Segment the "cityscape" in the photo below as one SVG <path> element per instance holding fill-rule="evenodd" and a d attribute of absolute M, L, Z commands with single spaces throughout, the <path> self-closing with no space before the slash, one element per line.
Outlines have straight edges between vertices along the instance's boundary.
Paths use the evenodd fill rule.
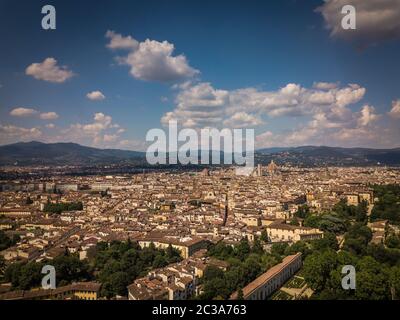
<path fill-rule="evenodd" d="M 258 1 L 192 1 L 129 1 L 98 1 L 96 8 L 86 1 L 77 12 L 76 1 L 54 1 L 50 3 L 0 0 L 0 34 L 6 47 L 0 53 L 0 283 L 0 301 L 22 300 L 177 301 L 228 301 L 235 316 L 246 311 L 240 301 L 339 300 L 400 300 L 400 91 L 398 52 L 400 48 L 400 2 L 390 0 Z M 202 129 L 213 133 L 206 145 L 198 137 Z M 252 134 L 237 138 L 241 129 Z"/>

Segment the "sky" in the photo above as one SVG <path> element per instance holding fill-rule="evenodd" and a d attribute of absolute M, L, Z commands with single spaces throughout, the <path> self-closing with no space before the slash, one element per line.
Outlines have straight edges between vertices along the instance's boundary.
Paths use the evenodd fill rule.
<path fill-rule="evenodd" d="M 145 135 L 152 128 L 165 128 L 170 120 L 176 120 L 181 128 L 254 128 L 256 137 L 256 148 L 313 145 L 386 148 L 400 147 L 400 0 L 279 0 L 274 1 L 214 0 L 124 1 L 86 0 L 40 1 L 0 0 L 0 145 L 23 141 L 74 142 L 93 147 L 146 150 Z M 48 3 L 56 8 L 56 30 L 43 30 L 41 8 Z M 356 10 L 356 30 L 342 29 L 342 6 L 352 4 Z"/>

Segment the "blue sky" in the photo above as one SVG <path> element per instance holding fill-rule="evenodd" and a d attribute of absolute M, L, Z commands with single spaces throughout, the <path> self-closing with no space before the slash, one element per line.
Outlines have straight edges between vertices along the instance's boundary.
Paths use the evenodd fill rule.
<path fill-rule="evenodd" d="M 312 144 L 317 145 L 380 147 L 399 147 L 400 95 L 399 64 L 400 3 L 392 0 L 371 0 L 366 4 L 359 0 L 342 2 L 354 4 L 357 10 L 357 30 L 341 30 L 333 35 L 332 31 L 342 16 L 335 1 L 195 1 L 10 1 L 0 0 L 0 144 L 34 140 L 49 142 L 70 141 L 92 146 L 142 150 L 144 138 L 148 129 L 161 127 L 174 118 L 184 127 L 202 128 L 206 127 L 255 128 L 257 147 Z M 41 25 L 41 7 L 51 3 L 56 9 L 57 30 L 42 30 Z"/>

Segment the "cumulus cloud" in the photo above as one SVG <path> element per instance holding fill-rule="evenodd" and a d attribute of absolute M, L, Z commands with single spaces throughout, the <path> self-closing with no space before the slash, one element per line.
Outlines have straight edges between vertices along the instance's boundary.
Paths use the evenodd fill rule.
<path fill-rule="evenodd" d="M 43 120 L 53 120 L 58 118 L 60 116 L 55 112 L 45 112 L 40 114 L 40 118 Z"/>
<path fill-rule="evenodd" d="M 363 88 L 356 84 L 350 84 L 349 87 L 341 89 L 336 92 L 336 101 L 338 106 L 340 107 L 344 107 L 350 104 L 351 104 L 355 103 L 359 101 L 364 97 L 366 90 L 367 89 Z"/>
<path fill-rule="evenodd" d="M 51 57 L 44 59 L 44 61 L 40 63 L 34 63 L 27 67 L 25 71 L 26 75 L 30 75 L 36 79 L 50 82 L 55 83 L 63 83 L 74 75 L 73 71 L 68 70 L 66 66 L 61 66 L 61 67 L 57 65 L 57 60 Z"/>
<path fill-rule="evenodd" d="M 339 83 L 323 82 L 314 82 L 313 87 L 313 88 L 323 90 L 327 90 L 334 89 L 338 87 Z"/>
<path fill-rule="evenodd" d="M 21 107 L 17 107 L 10 111 L 10 115 L 12 116 L 19 117 L 29 117 L 38 114 L 38 111 L 34 109 L 30 108 Z"/>
<path fill-rule="evenodd" d="M 227 119 L 223 122 L 224 126 L 235 128 L 255 127 L 260 125 L 263 124 L 263 121 L 257 117 L 258 116 L 248 114 L 245 112 L 237 112 L 228 119 Z"/>
<path fill-rule="evenodd" d="M 245 88 L 228 91 L 214 88 L 210 83 L 198 83 L 186 86 L 179 91 L 175 100 L 176 106 L 174 110 L 167 112 L 160 121 L 165 125 L 171 119 L 177 120 L 182 126 L 191 127 L 204 127 L 208 126 L 219 127 L 223 125 L 233 127 L 255 127 L 263 124 L 263 116 L 274 118 L 286 116 L 293 117 L 312 115 L 329 109 L 331 120 L 348 117 L 351 112 L 346 106 L 359 102 L 367 91 L 358 85 L 353 84 L 343 87 L 332 87 L 328 91 L 326 85 L 323 89 L 305 88 L 297 84 L 290 83 L 275 91 L 263 91 L 253 88 Z"/>
<path fill-rule="evenodd" d="M 121 49 L 136 50 L 138 48 L 139 42 L 130 36 L 123 37 L 121 34 L 118 34 L 113 31 L 109 30 L 106 34 L 106 38 L 110 39 L 110 41 L 108 45 L 107 43 L 107 48 L 114 49 L 112 50 Z"/>
<path fill-rule="evenodd" d="M 363 106 L 360 112 L 360 117 L 358 121 L 359 126 L 361 126 L 361 127 L 369 125 L 371 123 L 376 121 L 379 117 L 375 112 L 375 108 L 371 106 L 367 105 Z"/>
<path fill-rule="evenodd" d="M 119 63 L 130 66 L 130 74 L 137 79 L 148 81 L 153 81 L 170 83 L 179 81 L 199 75 L 199 71 L 191 67 L 183 54 L 174 56 L 173 54 L 175 49 L 174 45 L 165 40 L 161 42 L 148 39 L 142 42 L 139 42 L 131 37 L 125 37 L 112 31 L 108 31 L 105 36 L 110 39 L 110 43 L 106 46 L 113 49 L 129 49 L 130 53 L 126 56 L 118 58 Z"/>
<path fill-rule="evenodd" d="M 98 101 L 104 100 L 106 98 L 104 94 L 100 91 L 96 90 L 98 91 L 93 91 L 87 94 L 86 97 L 91 100 Z"/>
<path fill-rule="evenodd" d="M 226 90 L 214 88 L 210 83 L 201 82 L 175 87 L 178 91 L 175 98 L 175 108 L 165 113 L 161 119 L 161 123 L 165 125 L 171 120 L 176 120 L 180 126 L 198 129 L 206 127 L 223 128 L 255 128 L 259 133 L 256 138 L 256 147 L 315 145 L 368 146 L 392 147 L 397 145 L 400 132 L 398 128 L 387 126 L 388 117 L 378 113 L 373 106 L 365 104 L 355 111 L 355 105 L 362 101 L 366 93 L 366 89 L 357 84 L 340 85 L 339 83 L 316 83 L 310 88 L 303 87 L 298 84 L 290 83 L 276 90 L 267 91 L 254 88 L 244 88 L 233 90 Z M 280 128 L 265 130 L 264 124 L 275 121 L 284 121 L 293 125 L 290 129 Z M 389 113 L 392 117 L 400 116 L 400 100 L 393 102 L 392 109 Z M 379 142 L 385 136 L 385 143 Z"/>
<path fill-rule="evenodd" d="M 257 148 L 279 146 L 319 145 L 341 146 L 354 147 L 394 147 L 398 146 L 398 140 L 400 133 L 398 128 L 389 126 L 386 122 L 380 124 L 376 123 L 383 118 L 382 115 L 377 115 L 374 106 L 365 105 L 357 112 L 349 112 L 346 118 L 339 118 L 330 110 L 321 111 L 313 115 L 312 119 L 304 124 L 300 124 L 298 127 L 291 130 L 275 133 L 268 131 L 257 136 L 256 141 Z"/>
<path fill-rule="evenodd" d="M 387 114 L 393 118 L 400 119 L 400 99 L 396 101 L 394 101 L 392 102 L 392 106 L 391 111 Z"/>
<path fill-rule="evenodd" d="M 42 131 L 38 128 L 35 127 L 29 128 L 20 127 L 12 125 L 0 125 L 0 144 L 6 144 L 18 142 L 23 141 L 30 141 L 34 139 L 40 138 L 42 135 Z"/>
<path fill-rule="evenodd" d="M 20 117 L 26 117 L 39 116 L 40 119 L 45 120 L 53 120 L 58 118 L 59 117 L 57 113 L 55 112 L 49 112 L 41 113 L 35 109 L 22 107 L 18 107 L 11 110 L 10 113 L 11 116 Z"/>
<path fill-rule="evenodd" d="M 326 0 L 323 5 L 315 10 L 321 13 L 325 21 L 326 26 L 330 31 L 331 36 L 350 40 L 354 40 L 364 45 L 373 44 L 387 39 L 400 38 L 400 2 L 396 0 Z M 342 28 L 341 21 L 344 16 L 341 12 L 343 5 L 353 5 L 356 9 L 356 30 L 346 30 Z"/>
<path fill-rule="evenodd" d="M 49 129 L 54 129 L 55 128 L 55 124 L 51 123 L 47 124 L 44 126 Z"/>
<path fill-rule="evenodd" d="M 112 117 L 103 113 L 99 112 L 94 114 L 92 122 L 86 123 L 76 123 L 69 126 L 68 128 L 61 130 L 61 134 L 57 139 L 64 141 L 75 141 L 87 145 L 92 145 L 98 147 L 112 147 L 116 141 L 120 138 L 120 135 L 125 131 L 118 124 L 114 123 Z"/>

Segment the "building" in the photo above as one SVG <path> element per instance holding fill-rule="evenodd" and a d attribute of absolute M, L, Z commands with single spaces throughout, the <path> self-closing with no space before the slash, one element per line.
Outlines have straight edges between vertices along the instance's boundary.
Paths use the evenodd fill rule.
<path fill-rule="evenodd" d="M 23 217 L 30 216 L 31 214 L 31 210 L 29 209 L 17 208 L 19 209 L 0 209 L 0 216 L 11 217 Z"/>
<path fill-rule="evenodd" d="M 21 290 L 8 292 L 0 295 L 0 300 L 97 300 L 99 296 L 101 285 L 100 283 L 92 282 L 77 282 L 69 285 L 60 287 L 55 289 L 40 289 L 28 291 Z"/>
<path fill-rule="evenodd" d="M 138 244 L 139 244 L 141 248 L 148 247 L 152 243 L 158 249 L 167 249 L 170 245 L 174 248 L 180 251 L 182 258 L 186 259 L 192 255 L 198 250 L 206 248 L 207 243 L 204 239 L 196 237 L 186 237 L 182 238 L 170 237 L 152 238 L 153 237 L 146 237 L 138 240 Z"/>
<path fill-rule="evenodd" d="M 301 253 L 296 253 L 298 254 L 288 256 L 283 259 L 282 263 L 276 265 L 260 276 L 253 281 L 242 289 L 243 293 L 243 298 L 246 300 L 265 300 L 273 293 L 280 288 L 290 278 L 301 268 L 302 262 L 301 257 Z M 236 291 L 231 295 L 230 299 L 234 300 L 238 298 L 238 292 Z"/>
<path fill-rule="evenodd" d="M 266 231 L 271 242 L 277 242 L 286 241 L 290 242 L 305 241 L 319 239 L 323 238 L 323 232 L 316 228 L 305 227 L 292 225 L 278 222 L 266 226 Z"/>

